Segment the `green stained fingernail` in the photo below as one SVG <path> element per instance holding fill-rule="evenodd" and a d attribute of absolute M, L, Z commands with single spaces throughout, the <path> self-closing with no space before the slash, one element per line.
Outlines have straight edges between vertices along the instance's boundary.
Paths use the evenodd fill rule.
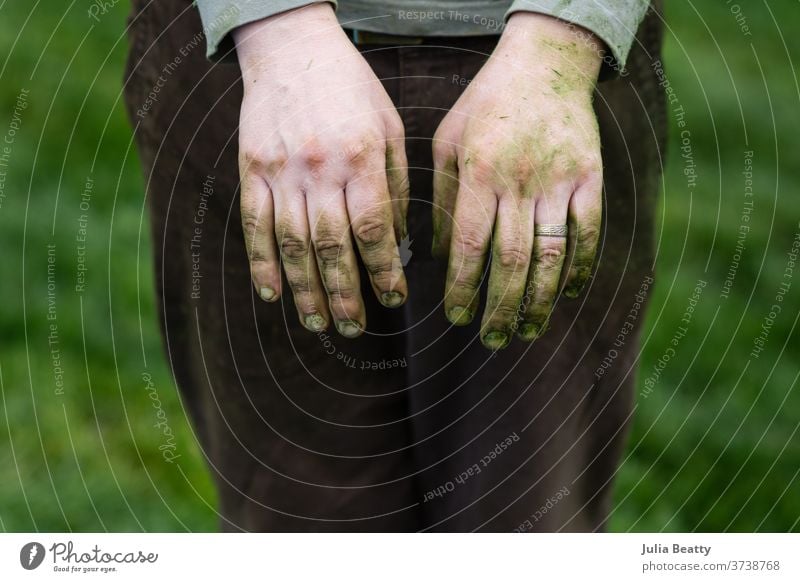
<path fill-rule="evenodd" d="M 272 301 L 276 296 L 276 292 L 272 288 L 268 287 L 261 287 L 259 293 L 261 298 L 266 301 Z"/>
<path fill-rule="evenodd" d="M 570 299 L 574 299 L 578 297 L 581 293 L 585 284 L 581 284 L 580 285 L 576 285 L 568 287 L 564 291 L 564 295 Z"/>
<path fill-rule="evenodd" d="M 316 313 L 305 317 L 305 325 L 310 331 L 316 332 L 323 331 L 326 327 L 326 321 L 320 314 Z"/>
<path fill-rule="evenodd" d="M 389 291 L 391 292 L 386 292 L 381 295 L 381 300 L 384 305 L 388 307 L 393 308 L 398 307 L 404 303 L 405 297 L 401 294 L 394 291 Z"/>
<path fill-rule="evenodd" d="M 532 323 L 523 323 L 519 328 L 518 333 L 521 339 L 525 341 L 532 341 L 537 338 L 540 332 L 540 326 L 536 324 Z"/>
<path fill-rule="evenodd" d="M 473 319 L 472 311 L 463 307 L 457 306 L 450 309 L 448 313 L 448 318 L 450 322 L 458 326 L 468 325 Z"/>
<path fill-rule="evenodd" d="M 494 350 L 505 348 L 508 343 L 509 339 L 508 335 L 506 333 L 498 331 L 492 331 L 483 336 L 482 340 L 484 345 L 488 348 Z"/>
<path fill-rule="evenodd" d="M 355 322 L 348 320 L 342 320 L 336 322 L 337 329 L 341 335 L 348 338 L 352 338 L 357 337 L 361 333 L 361 329 L 359 325 Z"/>

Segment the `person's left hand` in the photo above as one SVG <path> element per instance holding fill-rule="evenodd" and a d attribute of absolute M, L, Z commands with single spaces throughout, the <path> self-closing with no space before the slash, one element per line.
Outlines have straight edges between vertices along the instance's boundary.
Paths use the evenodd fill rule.
<path fill-rule="evenodd" d="M 514 333 L 529 342 L 543 332 L 561 285 L 569 298 L 577 296 L 590 274 L 599 235 L 601 219 L 602 168 L 597 120 L 592 107 L 592 96 L 601 65 L 603 45 L 592 34 L 549 16 L 521 12 L 513 14 L 492 56 L 442 122 L 434 138 L 434 254 L 449 257 L 445 302 L 446 317 L 456 326 L 470 323 L 477 311 L 482 274 L 491 246 L 491 263 L 487 300 L 480 331 L 483 344 L 492 350 L 506 347 Z M 534 235 L 534 225 L 568 225 L 569 237 Z"/>

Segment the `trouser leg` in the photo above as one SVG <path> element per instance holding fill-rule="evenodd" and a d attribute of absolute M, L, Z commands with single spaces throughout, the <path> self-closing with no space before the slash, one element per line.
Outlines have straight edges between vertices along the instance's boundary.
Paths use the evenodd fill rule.
<path fill-rule="evenodd" d="M 442 304 L 446 265 L 432 260 L 425 249 L 430 239 L 430 152 L 409 159 L 419 169 L 412 174 L 412 196 L 422 199 L 411 205 L 416 241 L 423 240 L 407 269 L 410 285 L 409 320 L 417 323 L 409 331 L 409 377 L 415 458 L 420 472 L 420 497 L 426 530 L 554 531 L 603 529 L 609 517 L 611 485 L 623 454 L 627 429 L 631 418 L 639 334 L 652 282 L 652 228 L 664 140 L 664 105 L 651 64 L 659 56 L 660 18 L 652 14 L 643 24 L 629 61 L 630 75 L 600 85 L 595 103 L 601 130 L 604 165 L 604 229 L 592 283 L 578 300 L 558 299 L 548 333 L 531 345 L 517 341 L 494 355 L 481 346 L 477 321 L 466 328 L 451 327 L 444 318 Z M 459 95 L 452 79 L 474 77 L 491 47 L 476 44 L 438 58 L 428 57 L 429 46 L 405 50 L 403 74 L 410 76 L 404 91 L 403 113 L 409 140 L 430 140 L 443 113 Z M 611 354 L 612 366 L 600 368 Z"/>
<path fill-rule="evenodd" d="M 316 335 L 301 328 L 289 293 L 275 306 L 258 300 L 250 281 L 239 211 L 236 131 L 242 91 L 238 66 L 214 66 L 205 59 L 203 43 L 186 50 L 201 31 L 198 15 L 189 2 L 138 2 L 133 27 L 126 100 L 144 170 L 152 228 L 160 325 L 171 367 L 217 485 L 222 526 L 229 530 L 310 531 L 410 531 L 419 527 L 408 426 L 403 336 L 395 332 L 404 328 L 403 313 L 378 306 L 363 275 L 369 333 L 358 340 L 345 340 L 333 331 Z M 148 93 L 158 84 L 158 99 L 148 101 Z M 164 68 L 178 56 L 181 62 L 166 73 Z"/>

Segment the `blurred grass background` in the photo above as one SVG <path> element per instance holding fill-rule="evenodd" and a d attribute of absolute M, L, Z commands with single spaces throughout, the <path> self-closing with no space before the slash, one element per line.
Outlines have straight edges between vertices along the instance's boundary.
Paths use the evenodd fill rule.
<path fill-rule="evenodd" d="M 0 139 L 7 135 L 20 92 L 27 89 L 27 103 L 0 174 L 0 246 L 4 251 L 0 306 L 0 530 L 145 531 L 214 530 L 217 522 L 214 492 L 162 355 L 155 314 L 148 233 L 143 211 L 143 183 L 120 96 L 126 42 L 124 33 L 128 2 L 113 3 L 98 23 L 87 16 L 88 1 L 54 9 L 49 3 L 0 2 Z M 665 63 L 668 79 L 685 112 L 698 184 L 690 190 L 680 153 L 681 135 L 672 112 L 670 146 L 658 230 L 658 285 L 653 293 L 641 358 L 640 393 L 628 454 L 617 478 L 612 531 L 797 531 L 800 514 L 800 469 L 797 318 L 800 307 L 800 270 L 784 279 L 788 253 L 800 221 L 800 93 L 794 63 L 800 56 L 795 30 L 800 23 L 800 5 L 795 0 L 777 3 L 758 2 L 737 4 L 721 2 L 669 3 Z M 720 294 L 734 258 L 745 199 L 745 151 L 752 151 L 753 211 L 729 297 Z M 689 327 L 650 392 L 643 385 L 669 347 L 699 279 L 706 282 Z M 782 283 L 791 282 L 759 358 L 748 355 Z M 173 432 L 181 466 L 163 461 L 154 393 Z M 86 214 L 86 287 L 81 293 L 75 290 L 81 214 Z M 54 245 L 53 285 L 56 320 L 48 320 L 48 245 Z M 63 394 L 56 393 L 52 359 L 55 347 L 63 370 Z M 89 208 L 80 208 L 87 181 L 91 180 Z M 57 345 L 47 342 L 55 322 Z"/>

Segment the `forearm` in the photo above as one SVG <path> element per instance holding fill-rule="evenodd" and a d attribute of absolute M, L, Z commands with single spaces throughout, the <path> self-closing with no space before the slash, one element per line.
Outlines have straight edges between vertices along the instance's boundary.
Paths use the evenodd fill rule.
<path fill-rule="evenodd" d="M 593 89 L 599 74 L 602 62 L 603 43 L 589 31 L 548 15 L 522 11 L 513 13 L 510 17 L 497 48 L 493 54 L 493 58 L 507 59 L 509 67 L 516 67 L 520 61 L 529 65 L 534 62 L 547 79 L 552 79 L 554 92 L 563 95 L 576 89 Z M 526 69 L 526 74 L 532 73 Z"/>
<path fill-rule="evenodd" d="M 650 0 L 515 0 L 507 13 L 507 19 L 519 12 L 531 12 L 549 15 L 589 31 L 605 45 L 600 47 L 602 58 L 611 72 L 618 72 L 624 68 L 628 53 L 634 41 L 638 27 L 650 5 Z M 604 54 L 607 47 L 609 54 Z"/>
<path fill-rule="evenodd" d="M 310 4 L 329 4 L 336 7 L 336 0 L 195 0 L 199 10 L 207 43 L 207 56 L 215 60 L 220 59 L 229 59 L 235 57 L 230 34 L 236 28 L 249 23 L 257 21 Z"/>
<path fill-rule="evenodd" d="M 308 67 L 311 58 L 304 47 L 315 46 L 340 46 L 326 42 L 332 37 L 341 36 L 343 32 L 336 18 L 332 5 L 326 2 L 306 6 L 243 25 L 233 30 L 232 35 L 243 74 L 268 72 L 275 78 L 285 78 L 284 75 L 291 75 Z M 336 57 L 328 52 L 323 55 L 326 59 Z"/>

